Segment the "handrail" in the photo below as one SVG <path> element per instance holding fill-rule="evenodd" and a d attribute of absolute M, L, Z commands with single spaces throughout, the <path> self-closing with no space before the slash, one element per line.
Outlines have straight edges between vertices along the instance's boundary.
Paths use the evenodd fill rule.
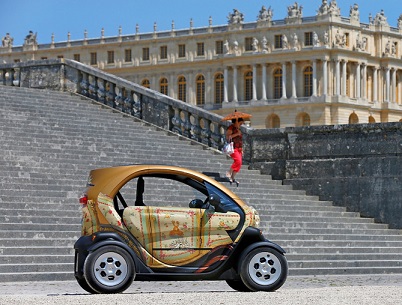
<path fill-rule="evenodd" d="M 216 150 L 221 150 L 225 140 L 225 131 L 230 123 L 221 121 L 222 117 L 196 106 L 175 99 L 98 69 L 73 60 L 65 59 L 49 59 L 7 64 L 0 64 L 0 84 L 8 86 L 28 87 L 70 92 L 81 95 L 164 129 L 195 141 Z"/>

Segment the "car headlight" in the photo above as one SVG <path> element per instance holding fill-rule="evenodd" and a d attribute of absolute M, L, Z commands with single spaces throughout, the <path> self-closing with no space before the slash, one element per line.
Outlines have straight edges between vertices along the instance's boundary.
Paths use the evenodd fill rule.
<path fill-rule="evenodd" d="M 253 216 L 253 226 L 258 227 L 259 227 L 260 223 L 260 217 L 258 212 L 255 208 L 251 207 L 252 212 Z"/>

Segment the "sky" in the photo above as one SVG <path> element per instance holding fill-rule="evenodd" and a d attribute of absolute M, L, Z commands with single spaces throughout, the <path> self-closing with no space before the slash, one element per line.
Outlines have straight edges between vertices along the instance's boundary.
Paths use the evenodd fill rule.
<path fill-rule="evenodd" d="M 141 34 L 152 32 L 156 21 L 158 31 L 170 31 L 173 21 L 176 30 L 190 28 L 190 20 L 192 19 L 194 28 L 208 26 L 210 16 L 212 19 L 212 25 L 227 25 L 227 16 L 237 8 L 244 16 L 244 22 L 255 22 L 262 6 L 273 8 L 273 20 L 284 19 L 287 15 L 287 7 L 295 3 L 295 0 L 264 0 L 200 0 L 196 1 L 188 0 L 50 0 L 0 0 L 0 37 L 4 37 L 8 32 L 14 39 L 14 46 L 22 45 L 25 37 L 31 29 L 37 36 L 37 40 L 39 44 L 51 43 L 52 33 L 56 42 L 66 41 L 69 31 L 71 40 L 80 40 L 84 38 L 84 30 L 88 31 L 88 39 L 100 37 L 102 28 L 106 37 L 118 35 L 119 27 L 122 26 L 122 35 L 130 35 L 135 33 L 137 23 Z M 402 13 L 402 0 L 336 0 L 343 16 L 348 17 L 350 8 L 355 3 L 359 5 L 361 22 L 367 23 L 370 12 L 374 16 L 383 9 L 390 25 L 396 27 L 398 18 Z M 303 6 L 303 17 L 314 16 L 323 0 L 297 0 L 298 4 Z"/>

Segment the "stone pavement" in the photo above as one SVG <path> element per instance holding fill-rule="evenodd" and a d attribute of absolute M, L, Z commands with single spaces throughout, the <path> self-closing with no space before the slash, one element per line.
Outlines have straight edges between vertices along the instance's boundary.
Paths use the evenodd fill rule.
<path fill-rule="evenodd" d="M 314 276 L 302 277 L 294 276 L 288 277 L 287 282 L 277 291 L 288 289 L 311 289 L 333 287 L 354 287 L 373 286 L 377 287 L 381 286 L 398 287 L 402 290 L 402 273 L 395 275 L 390 275 L 334 276 Z M 209 281 L 157 282 L 140 282 L 134 281 L 132 285 L 124 293 L 134 294 L 137 293 L 161 293 L 184 292 L 217 292 L 234 291 L 223 281 Z M 13 295 L 73 295 L 88 294 L 74 281 L 54 281 L 50 282 L 8 282 L 0 284 L 0 296 Z"/>

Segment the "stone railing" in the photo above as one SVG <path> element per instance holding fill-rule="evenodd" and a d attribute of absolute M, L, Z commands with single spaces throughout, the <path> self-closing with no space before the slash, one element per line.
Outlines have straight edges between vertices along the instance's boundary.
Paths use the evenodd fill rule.
<path fill-rule="evenodd" d="M 229 123 L 221 120 L 221 116 L 209 112 L 200 108 L 164 95 L 116 76 L 72 60 L 64 59 L 53 59 L 0 65 L 0 84 L 4 85 L 26 87 L 70 92 L 81 95 L 169 131 L 198 142 L 213 149 L 220 150 L 224 143 L 225 131 Z"/>

